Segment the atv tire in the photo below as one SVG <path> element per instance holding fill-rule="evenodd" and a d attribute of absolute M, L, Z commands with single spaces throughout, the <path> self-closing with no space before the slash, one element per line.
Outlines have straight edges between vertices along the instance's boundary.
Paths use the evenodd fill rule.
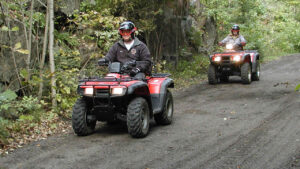
<path fill-rule="evenodd" d="M 76 102 L 73 108 L 72 117 L 72 126 L 75 133 L 79 136 L 85 136 L 90 134 L 94 131 L 96 123 L 96 121 L 88 122 L 87 117 L 89 110 L 89 109 L 84 99 L 83 98 L 79 98 Z"/>
<path fill-rule="evenodd" d="M 173 98 L 171 92 L 168 90 L 167 89 L 166 99 L 164 103 L 164 107 L 162 112 L 158 114 L 156 114 L 155 113 L 154 118 L 157 124 L 164 125 L 168 125 L 172 123 L 173 113 Z"/>
<path fill-rule="evenodd" d="M 257 61 L 256 68 L 256 72 L 252 74 L 252 80 L 255 81 L 259 81 L 260 79 L 260 63 L 258 59 Z"/>
<path fill-rule="evenodd" d="M 129 103 L 127 111 L 127 123 L 128 131 L 131 136 L 135 138 L 140 138 L 144 137 L 148 134 L 149 130 L 150 113 L 147 101 L 143 98 L 142 97 L 138 97 L 134 99 Z"/>
<path fill-rule="evenodd" d="M 214 65 L 210 64 L 208 70 L 208 80 L 209 84 L 215 84 L 219 81 L 218 80 L 216 73 L 216 67 Z"/>
<path fill-rule="evenodd" d="M 250 64 L 247 62 L 243 64 L 241 68 L 241 75 L 242 83 L 245 84 L 250 84 L 251 82 L 251 74 L 252 76 Z"/>

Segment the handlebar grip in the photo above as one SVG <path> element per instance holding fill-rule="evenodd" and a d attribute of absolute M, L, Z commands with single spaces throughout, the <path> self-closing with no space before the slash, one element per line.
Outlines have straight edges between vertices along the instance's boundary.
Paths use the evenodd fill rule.
<path fill-rule="evenodd" d="M 109 61 L 104 58 L 98 60 L 98 65 L 101 66 L 107 66 L 109 63 Z"/>

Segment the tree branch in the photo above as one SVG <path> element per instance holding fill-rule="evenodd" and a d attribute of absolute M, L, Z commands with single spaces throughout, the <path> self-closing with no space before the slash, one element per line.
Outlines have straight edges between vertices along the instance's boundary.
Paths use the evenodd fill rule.
<path fill-rule="evenodd" d="M 47 5 L 46 5 L 42 2 L 40 0 L 36 0 L 47 9 L 48 9 Z"/>

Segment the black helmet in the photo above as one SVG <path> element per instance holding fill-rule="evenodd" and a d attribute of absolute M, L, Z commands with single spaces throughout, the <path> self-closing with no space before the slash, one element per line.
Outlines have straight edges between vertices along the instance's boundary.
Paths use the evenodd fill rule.
<path fill-rule="evenodd" d="M 134 22 L 129 21 L 126 21 L 122 23 L 121 24 L 119 29 L 119 33 L 121 36 L 126 35 L 126 34 L 131 35 L 132 38 L 134 38 L 134 34 L 137 29 L 133 23 Z M 129 30 L 130 32 L 128 33 L 122 32 L 125 30 Z"/>
<path fill-rule="evenodd" d="M 239 35 L 240 27 L 239 26 L 235 24 L 235 25 L 232 26 L 231 32 L 233 33 L 233 31 L 237 31 Z"/>
<path fill-rule="evenodd" d="M 232 30 L 238 30 L 239 32 L 240 28 L 239 26 L 235 24 L 234 26 L 233 24 Z"/>

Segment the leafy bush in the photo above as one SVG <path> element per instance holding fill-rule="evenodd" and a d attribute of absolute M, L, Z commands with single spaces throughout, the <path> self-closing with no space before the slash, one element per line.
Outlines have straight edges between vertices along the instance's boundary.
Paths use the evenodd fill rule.
<path fill-rule="evenodd" d="M 17 96 L 14 92 L 10 90 L 6 90 L 6 91 L 0 94 L 0 117 L 2 117 L 8 119 L 17 119 L 18 117 L 19 116 L 17 111 L 13 109 L 14 103 L 13 103 Z"/>
<path fill-rule="evenodd" d="M 119 37 L 118 32 L 118 28 L 121 22 L 122 22 L 126 19 L 123 17 L 115 17 L 107 10 L 103 10 L 100 12 L 94 11 L 96 10 L 90 10 L 92 11 L 83 12 L 74 14 L 74 18 L 72 21 L 78 25 L 80 31 L 77 32 L 77 36 L 78 36 L 81 43 L 82 44 L 88 44 L 91 42 L 98 45 L 98 52 L 99 52 L 98 56 L 103 57 L 109 49 L 113 44 L 115 42 L 116 42 Z"/>
<path fill-rule="evenodd" d="M 17 100 L 17 96 L 14 91 L 8 90 L 0 94 L 0 116 L 3 118 L 11 120 L 15 120 L 19 119 L 21 115 L 30 115 L 33 117 L 31 121 L 39 121 L 42 108 L 42 104 L 39 104 L 38 99 L 31 96 L 24 96 L 21 100 Z"/>
<path fill-rule="evenodd" d="M 32 124 L 39 122 L 40 122 L 42 112 L 42 103 L 44 102 L 39 103 L 38 99 L 34 97 L 30 96 L 24 96 L 22 99 L 18 100 L 17 96 L 14 91 L 9 90 L 4 91 L 6 92 L 0 93 L 0 148 L 3 148 L 4 145 L 8 144 L 8 142 L 7 138 L 9 138 L 10 134 L 9 134 L 11 131 L 16 132 L 18 132 L 22 130 L 22 125 L 23 123 Z"/>
<path fill-rule="evenodd" d="M 59 114 L 65 117 L 70 117 L 71 115 L 69 111 L 70 111 L 70 109 L 74 104 L 76 100 L 77 96 L 78 74 L 78 70 L 76 69 L 73 69 L 69 70 L 61 71 L 61 72 L 57 77 L 57 101 L 59 105 L 59 110 L 61 110 L 57 112 L 65 112 Z"/>

